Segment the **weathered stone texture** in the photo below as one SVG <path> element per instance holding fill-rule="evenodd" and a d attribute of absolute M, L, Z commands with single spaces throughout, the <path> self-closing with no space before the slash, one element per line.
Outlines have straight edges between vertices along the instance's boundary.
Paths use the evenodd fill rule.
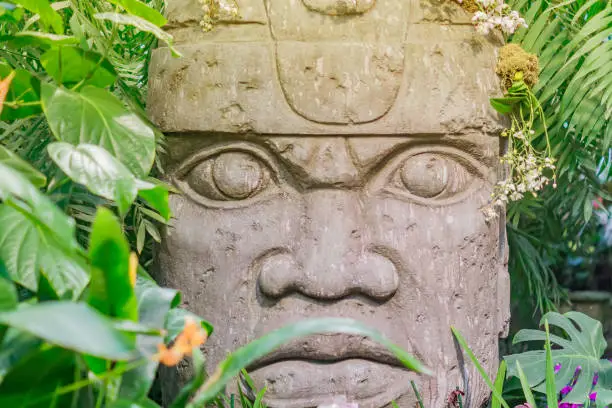
<path fill-rule="evenodd" d="M 336 316 L 355 318 L 375 327 L 428 364 L 437 374 L 431 378 L 419 377 L 400 368 L 390 354 L 360 337 L 329 334 L 296 341 L 250 368 L 258 386 L 268 386 L 267 401 L 271 407 L 313 407 L 341 394 L 367 408 L 380 408 L 395 399 L 402 408 L 415 406 L 409 380 L 416 379 L 428 406 L 441 408 L 454 387 L 468 388 L 472 408 L 481 405 L 489 393 L 472 366 L 459 360 L 449 327 L 458 326 L 491 374 L 497 367 L 497 337 L 505 333 L 508 317 L 508 285 L 503 220 L 486 221 L 481 211 L 496 180 L 500 146 L 496 133 L 501 126 L 487 99 L 500 90 L 494 71 L 497 41 L 476 36 L 465 13 L 452 2 L 391 0 L 240 0 L 242 20 L 224 21 L 212 33 L 202 33 L 197 26 L 201 15 L 197 0 L 171 0 L 168 5 L 169 29 L 176 36 L 184 59 L 173 59 L 165 49 L 156 50 L 151 63 L 149 105 L 150 116 L 168 134 L 167 177 L 183 192 L 170 200 L 176 218 L 165 233 L 159 259 L 158 280 L 183 291 L 185 306 L 210 320 L 217 328 L 205 349 L 211 369 L 232 350 L 284 324 L 309 317 Z M 165 388 L 169 394 L 177 384 L 167 378 Z"/>

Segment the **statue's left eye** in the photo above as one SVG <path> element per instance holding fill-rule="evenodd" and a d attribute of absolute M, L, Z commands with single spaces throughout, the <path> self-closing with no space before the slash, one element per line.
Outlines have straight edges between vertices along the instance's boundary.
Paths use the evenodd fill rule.
<path fill-rule="evenodd" d="M 272 172 L 265 158 L 252 151 L 244 150 L 211 151 L 207 154 L 198 154 L 186 162 L 178 172 L 175 180 L 179 188 L 190 197 L 201 204 L 212 205 L 225 202 L 229 204 L 248 204 L 255 198 L 276 188 L 277 186 L 272 176 Z"/>
<path fill-rule="evenodd" d="M 461 199 L 472 187 L 482 184 L 482 174 L 475 162 L 459 154 L 444 152 L 429 152 L 425 151 L 397 157 L 385 166 L 385 170 L 374 184 L 374 188 L 401 198 L 406 198 L 427 205 L 439 205 L 450 204 Z"/>

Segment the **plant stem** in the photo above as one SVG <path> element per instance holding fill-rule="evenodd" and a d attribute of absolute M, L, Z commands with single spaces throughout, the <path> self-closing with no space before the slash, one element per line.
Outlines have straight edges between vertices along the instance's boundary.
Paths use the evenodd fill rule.
<path fill-rule="evenodd" d="M 417 398 L 418 403 L 420 408 L 424 408 L 424 404 L 421 396 L 414 381 L 412 379 L 410 382 L 413 390 Z"/>

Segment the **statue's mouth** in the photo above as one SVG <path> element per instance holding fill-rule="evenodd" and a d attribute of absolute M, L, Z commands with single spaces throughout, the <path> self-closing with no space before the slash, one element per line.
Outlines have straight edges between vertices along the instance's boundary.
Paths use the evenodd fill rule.
<path fill-rule="evenodd" d="M 384 348 L 362 336 L 334 334 L 313 336 L 290 343 L 258 361 L 248 369 L 258 388 L 267 387 L 265 402 L 271 407 L 296 408 L 314 407 L 331 402 L 337 397 L 345 397 L 350 402 L 357 402 L 361 408 L 373 407 L 382 407 L 406 393 L 410 388 L 410 380 L 416 378 L 416 374 L 407 370 L 395 356 Z"/>

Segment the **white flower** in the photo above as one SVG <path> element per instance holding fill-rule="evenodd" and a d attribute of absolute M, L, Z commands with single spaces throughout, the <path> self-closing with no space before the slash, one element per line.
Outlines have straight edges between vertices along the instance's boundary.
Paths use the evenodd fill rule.
<path fill-rule="evenodd" d="M 481 21 L 485 21 L 488 19 L 488 15 L 485 13 L 481 11 L 477 11 L 476 13 L 475 11 L 473 18 L 472 16 L 472 21 L 474 22 Z"/>
<path fill-rule="evenodd" d="M 480 23 L 476 26 L 476 30 L 481 34 L 485 35 L 489 34 L 490 31 L 494 29 L 494 25 L 491 23 L 487 21 L 486 22 L 482 22 Z"/>
<path fill-rule="evenodd" d="M 515 192 L 510 195 L 510 199 L 514 201 L 520 200 L 523 196 L 524 195 L 518 192 Z"/>
<path fill-rule="evenodd" d="M 503 32 L 507 34 L 511 34 L 515 32 L 516 28 L 516 22 L 510 18 L 508 17 L 503 17 L 501 20 L 501 28 Z M 522 137 L 522 131 L 521 133 L 521 139 Z"/>

